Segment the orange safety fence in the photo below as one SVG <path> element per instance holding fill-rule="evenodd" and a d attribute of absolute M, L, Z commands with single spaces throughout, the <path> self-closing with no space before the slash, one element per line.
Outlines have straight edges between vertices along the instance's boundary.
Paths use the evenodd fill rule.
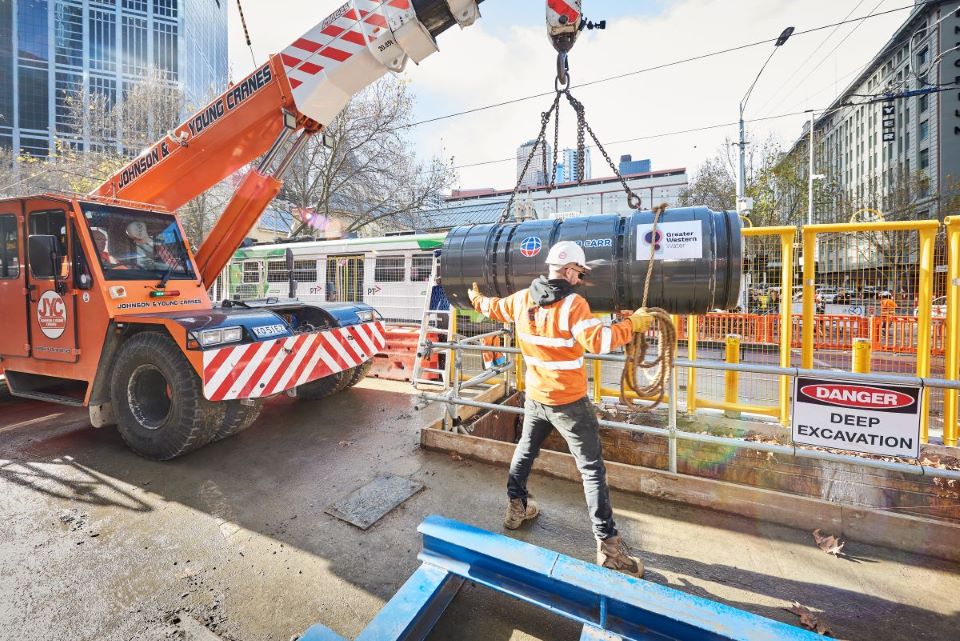
<path fill-rule="evenodd" d="M 872 318 L 872 351 L 900 353 L 916 353 L 918 341 L 918 318 L 910 316 L 881 316 Z M 943 356 L 945 352 L 946 327 L 945 318 L 931 318 L 931 356 Z"/>
<path fill-rule="evenodd" d="M 814 349 L 850 350 L 856 338 L 871 338 L 873 352 L 917 353 L 917 318 L 910 316 L 880 316 L 868 317 L 832 314 L 814 315 Z M 727 335 L 734 334 L 740 336 L 742 345 L 767 345 L 775 347 L 779 345 L 781 320 L 779 315 L 711 313 L 697 317 L 698 334 L 697 341 L 702 342 L 724 342 Z M 931 318 L 931 355 L 942 356 L 945 352 L 945 318 Z M 791 326 L 791 346 L 799 349 L 802 344 L 802 315 L 793 314 Z M 687 340 L 687 323 L 680 323 L 677 328 L 679 340 Z"/>

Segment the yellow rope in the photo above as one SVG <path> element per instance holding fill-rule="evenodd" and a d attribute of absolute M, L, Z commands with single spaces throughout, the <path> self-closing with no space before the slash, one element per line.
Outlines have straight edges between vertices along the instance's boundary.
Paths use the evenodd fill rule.
<path fill-rule="evenodd" d="M 646 357 L 649 346 L 646 333 L 636 333 L 625 347 L 626 361 L 620 378 L 620 400 L 624 405 L 633 406 L 632 400 L 627 399 L 625 390 L 630 390 L 642 400 L 651 400 L 643 409 L 650 410 L 658 406 L 664 399 L 668 389 L 676 355 L 676 329 L 673 324 L 672 317 L 662 307 L 647 308 L 648 295 L 653 271 L 656 247 L 655 241 L 658 223 L 668 204 L 664 203 L 653 209 L 652 241 L 640 311 L 647 313 L 653 318 L 653 329 L 660 337 L 660 350 L 656 359 L 647 362 Z"/>

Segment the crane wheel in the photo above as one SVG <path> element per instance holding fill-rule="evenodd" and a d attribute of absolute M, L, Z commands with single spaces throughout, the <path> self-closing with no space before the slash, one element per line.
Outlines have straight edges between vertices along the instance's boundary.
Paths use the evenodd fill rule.
<path fill-rule="evenodd" d="M 196 449 L 209 442 L 222 421 L 226 409 L 204 398 L 201 381 L 177 344 L 167 335 L 156 332 L 145 332 L 133 336 L 121 346 L 115 362 L 111 386 L 111 398 L 121 437 L 132 450 L 144 457 L 156 460 L 168 460 Z"/>
<path fill-rule="evenodd" d="M 235 435 L 245 430 L 255 422 L 261 411 L 263 404 L 263 400 L 256 400 L 251 404 L 245 404 L 238 400 L 219 402 L 225 409 L 224 416 L 222 421 L 217 428 L 211 441 L 218 441 Z"/>
<path fill-rule="evenodd" d="M 297 387 L 296 396 L 298 399 L 309 400 L 319 400 L 330 396 L 336 393 L 349 383 L 349 374 L 350 370 L 337 372 L 322 378 L 304 384 Z"/>
<path fill-rule="evenodd" d="M 366 377 L 373 365 L 373 358 L 348 371 L 352 373 L 348 382 L 345 386 L 346 389 L 354 386 Z"/>

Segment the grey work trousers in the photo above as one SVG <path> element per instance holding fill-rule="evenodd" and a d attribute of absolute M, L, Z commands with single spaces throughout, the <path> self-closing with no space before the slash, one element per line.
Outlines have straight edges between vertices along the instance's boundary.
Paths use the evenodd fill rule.
<path fill-rule="evenodd" d="M 584 398 L 569 404 L 555 406 L 545 405 L 527 397 L 524 407 L 525 411 L 522 434 L 514 452 L 509 472 L 507 491 L 510 499 L 520 499 L 527 503 L 527 479 L 544 440 L 555 427 L 566 442 L 581 474 L 586 501 L 594 535 L 599 540 L 605 540 L 617 534 L 613 517 L 599 435 L 599 426 L 593 405 L 588 398 Z"/>

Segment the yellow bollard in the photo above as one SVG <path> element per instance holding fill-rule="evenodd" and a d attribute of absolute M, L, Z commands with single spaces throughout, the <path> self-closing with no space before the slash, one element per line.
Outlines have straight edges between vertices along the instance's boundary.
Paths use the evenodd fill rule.
<path fill-rule="evenodd" d="M 853 342 L 852 365 L 852 371 L 855 373 L 866 374 L 871 373 L 871 367 L 872 347 L 870 338 L 855 338 Z"/>
<path fill-rule="evenodd" d="M 739 371 L 727 371 L 725 374 L 725 402 L 732 405 L 738 402 Z M 729 364 L 736 364 L 740 363 L 740 351 L 741 339 L 740 335 L 730 334 L 725 338 L 726 354 L 725 362 Z M 741 412 L 736 410 L 725 410 L 725 416 L 732 418 L 741 418 Z"/>
<path fill-rule="evenodd" d="M 688 346 L 687 348 L 688 360 L 692 362 L 697 360 L 698 322 L 698 316 L 691 315 L 687 317 L 687 336 Z M 696 410 L 697 405 L 696 368 L 692 367 L 687 370 L 687 412 L 693 414 Z"/>

